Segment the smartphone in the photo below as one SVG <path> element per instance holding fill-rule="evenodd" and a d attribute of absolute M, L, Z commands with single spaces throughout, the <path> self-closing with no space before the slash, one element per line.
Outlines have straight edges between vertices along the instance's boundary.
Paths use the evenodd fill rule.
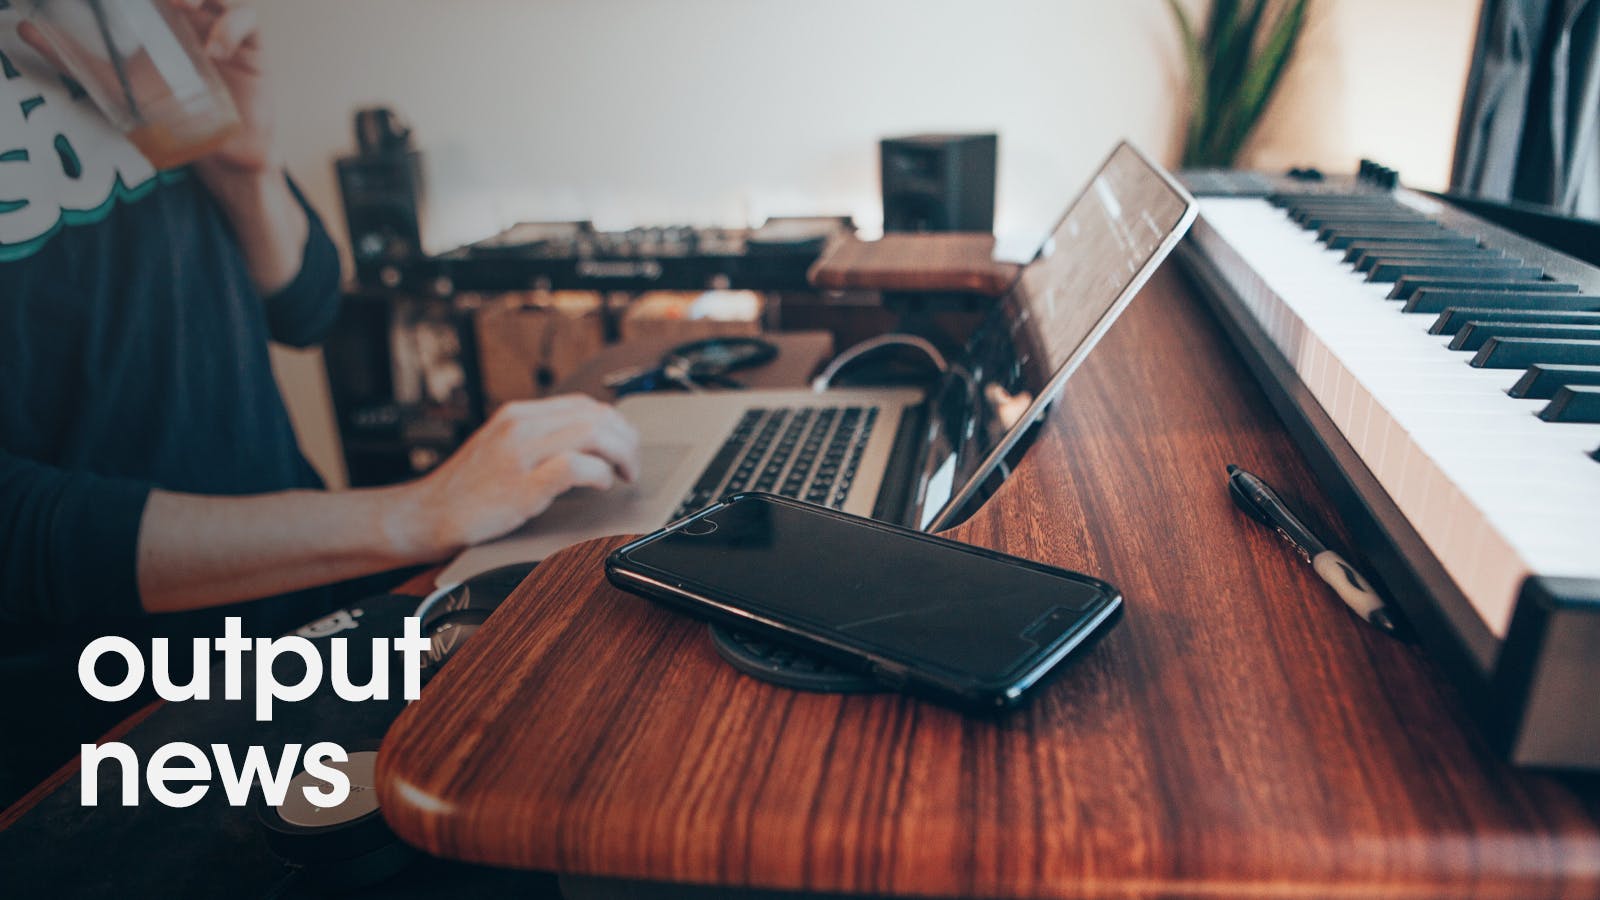
<path fill-rule="evenodd" d="M 844 669 L 867 673 L 886 686 L 973 711 L 1005 709 L 1019 705 L 1042 678 L 1088 640 L 1108 630 L 1120 616 L 1122 600 L 1114 586 L 1092 577 L 769 494 L 744 492 L 617 550 L 606 561 L 607 576 L 614 585 L 708 620 L 728 625 L 811 653 Z"/>

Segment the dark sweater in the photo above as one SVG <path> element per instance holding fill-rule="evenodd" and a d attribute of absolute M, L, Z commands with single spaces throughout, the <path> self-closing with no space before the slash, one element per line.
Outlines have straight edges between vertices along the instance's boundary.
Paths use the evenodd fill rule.
<path fill-rule="evenodd" d="M 70 624 L 137 613 L 134 560 L 140 518 L 150 488 L 205 494 L 243 494 L 321 486 L 299 449 L 269 365 L 268 338 L 299 346 L 315 342 L 337 311 L 337 257 L 320 225 L 314 224 L 299 279 L 281 294 L 263 301 L 252 288 L 243 258 L 220 212 L 192 176 L 160 185 L 136 202 L 115 204 L 98 224 L 65 228 L 31 256 L 0 264 L 0 430 L 0 617 L 6 623 Z"/>
<path fill-rule="evenodd" d="M 302 347 L 316 342 L 337 315 L 338 258 L 315 214 L 298 279 L 272 298 L 259 296 L 229 223 L 197 177 L 185 171 L 158 173 L 100 117 L 90 101 L 54 75 L 15 37 L 14 14 L 0 10 L 0 625 L 10 635 L 0 648 L 0 732 L 14 736 L 41 704 L 69 705 L 83 695 L 73 671 L 81 641 L 96 634 L 203 633 L 217 617 L 141 617 L 135 570 L 139 525 L 150 489 L 232 496 L 321 486 L 298 446 L 270 367 L 268 340 Z M 316 604 L 281 602 L 245 610 L 263 633 L 294 626 Z"/>

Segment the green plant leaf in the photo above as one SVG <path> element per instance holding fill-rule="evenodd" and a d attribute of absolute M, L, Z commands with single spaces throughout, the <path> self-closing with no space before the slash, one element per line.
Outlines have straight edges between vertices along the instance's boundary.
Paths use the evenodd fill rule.
<path fill-rule="evenodd" d="M 1247 74 L 1239 92 L 1239 126 L 1229 138 L 1232 145 L 1232 154 L 1237 155 L 1254 126 L 1259 120 L 1279 83 L 1297 44 L 1304 23 L 1308 0 L 1292 0 L 1271 28 L 1259 55 Z"/>
<path fill-rule="evenodd" d="M 1237 17 L 1238 0 L 1214 0 L 1210 10 L 1205 34 L 1203 36 L 1203 44 L 1208 56 L 1214 55 L 1217 48 L 1217 41 Z"/>
<path fill-rule="evenodd" d="M 1223 31 L 1217 36 L 1210 81 L 1210 91 L 1213 96 L 1226 97 L 1236 94 L 1248 70 L 1257 40 L 1257 34 L 1269 0 L 1254 0 L 1238 8 L 1234 18 L 1225 23 Z"/>
<path fill-rule="evenodd" d="M 1176 0 L 1167 0 L 1179 27 L 1191 81 L 1191 118 L 1185 140 L 1183 164 L 1187 166 L 1224 166 L 1232 164 L 1267 106 L 1294 49 L 1303 26 L 1309 0 L 1217 0 L 1211 6 L 1204 35 L 1195 33 L 1193 22 Z"/>
<path fill-rule="evenodd" d="M 1183 157 L 1184 164 L 1189 164 L 1197 150 L 1199 139 L 1206 132 L 1208 121 L 1208 98 L 1206 83 L 1208 75 L 1204 49 L 1189 17 L 1177 0 L 1166 0 L 1178 26 L 1189 76 L 1190 97 L 1189 102 L 1190 119 L 1187 127 Z"/>

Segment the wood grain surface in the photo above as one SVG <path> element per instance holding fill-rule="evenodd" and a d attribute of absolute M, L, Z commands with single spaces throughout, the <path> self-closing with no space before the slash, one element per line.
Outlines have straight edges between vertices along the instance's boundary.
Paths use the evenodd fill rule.
<path fill-rule="evenodd" d="M 615 878 L 852 893 L 988 897 L 1146 896 L 1461 897 L 1600 896 L 1600 784 L 1511 771 L 1496 758 L 1425 657 L 1356 620 L 1273 536 L 1231 507 L 1223 470 L 1232 461 L 1263 475 L 1316 527 L 1342 538 L 1299 456 L 1207 314 L 1169 268 L 1154 280 L 1081 370 L 1015 475 L 954 537 L 1107 578 L 1126 595 L 1125 621 L 1020 711 L 1003 719 L 972 718 L 905 697 L 811 695 L 764 685 L 720 663 L 701 625 L 607 586 L 600 564 L 619 540 L 592 541 L 546 561 L 390 730 L 379 762 L 379 791 L 387 817 L 401 837 L 435 854 L 478 862 Z"/>
<path fill-rule="evenodd" d="M 846 236 L 831 243 L 808 273 L 808 281 L 815 287 L 830 290 L 867 290 L 893 292 L 963 292 L 998 298 L 1018 277 L 1020 266 L 993 260 L 995 237 L 986 233 L 920 233 L 916 234 L 886 234 L 879 240 L 867 242 Z"/>

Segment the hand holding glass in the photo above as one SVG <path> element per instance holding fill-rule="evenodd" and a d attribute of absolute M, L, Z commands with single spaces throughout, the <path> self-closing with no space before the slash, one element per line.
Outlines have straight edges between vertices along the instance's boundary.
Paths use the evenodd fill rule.
<path fill-rule="evenodd" d="M 190 25 L 164 0 L 26 0 L 29 17 L 60 63 L 84 88 L 110 121 L 132 141 L 157 169 L 175 168 L 206 156 L 228 139 L 241 124 L 232 96 Z"/>

